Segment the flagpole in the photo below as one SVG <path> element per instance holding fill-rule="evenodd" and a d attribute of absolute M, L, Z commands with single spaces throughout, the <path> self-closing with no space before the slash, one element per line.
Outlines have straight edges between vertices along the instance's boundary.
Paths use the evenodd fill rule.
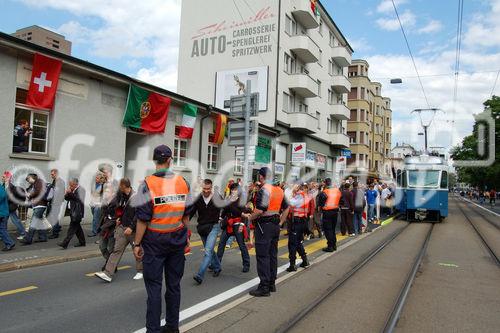
<path fill-rule="evenodd" d="M 245 90 L 246 101 L 245 108 L 245 129 L 244 152 L 244 188 L 247 188 L 251 177 L 249 174 L 249 159 L 248 154 L 249 156 L 250 134 L 250 130 L 251 96 L 251 81 L 247 79 Z M 244 192 L 247 193 L 247 191 Z"/>

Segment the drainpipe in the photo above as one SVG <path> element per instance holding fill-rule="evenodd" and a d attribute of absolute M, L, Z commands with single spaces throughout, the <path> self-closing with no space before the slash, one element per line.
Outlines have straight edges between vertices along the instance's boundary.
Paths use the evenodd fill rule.
<path fill-rule="evenodd" d="M 200 121 L 200 125 L 199 144 L 199 152 L 198 157 L 199 165 L 198 176 L 201 176 L 202 156 L 203 133 L 203 122 L 206 118 L 210 117 L 213 109 L 213 107 L 212 105 L 208 105 L 207 108 L 207 115 L 203 116 Z"/>

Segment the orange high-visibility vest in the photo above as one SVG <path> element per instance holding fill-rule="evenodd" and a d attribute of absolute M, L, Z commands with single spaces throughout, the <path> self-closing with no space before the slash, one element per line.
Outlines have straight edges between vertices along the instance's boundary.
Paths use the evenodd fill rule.
<path fill-rule="evenodd" d="M 175 175 L 169 178 L 159 177 L 154 175 L 146 177 L 145 181 L 150 192 L 153 205 L 153 212 L 151 221 L 148 224 L 148 230 L 160 233 L 167 233 L 174 232 L 183 228 L 182 218 L 184 214 L 186 205 L 186 200 L 189 190 L 187 183 L 181 176 Z"/>
<path fill-rule="evenodd" d="M 327 197 L 325 204 L 322 209 L 324 211 L 332 210 L 337 209 L 339 208 L 339 204 L 341 196 L 341 191 L 337 188 L 328 188 L 322 191 L 325 193 Z"/>
<path fill-rule="evenodd" d="M 298 206 L 293 206 L 292 208 L 292 212 L 294 217 L 307 217 L 308 212 L 309 208 L 308 201 L 306 198 L 306 194 L 303 192 L 301 191 L 296 194 L 302 196 L 301 204 Z"/>
<path fill-rule="evenodd" d="M 279 187 L 270 185 L 271 184 L 264 184 L 263 187 L 269 194 L 269 202 L 268 209 L 263 214 L 263 216 L 270 216 L 279 215 L 280 213 L 282 202 L 284 198 L 284 194 L 283 190 Z"/>

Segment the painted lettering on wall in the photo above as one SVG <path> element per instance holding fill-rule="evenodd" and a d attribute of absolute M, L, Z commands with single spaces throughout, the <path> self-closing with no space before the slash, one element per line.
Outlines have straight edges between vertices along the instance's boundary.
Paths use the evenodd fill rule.
<path fill-rule="evenodd" d="M 273 34 L 277 31 L 276 23 L 264 24 L 264 21 L 272 18 L 276 16 L 271 12 L 271 7 L 267 7 L 258 11 L 256 15 L 251 17 L 247 20 L 239 22 L 233 21 L 229 24 L 225 21 L 208 25 L 199 29 L 192 38 L 193 42 L 192 47 L 191 58 L 223 54 L 230 49 L 232 57 L 246 56 L 272 52 L 273 48 L 271 39 Z M 224 34 L 214 35 L 229 30 L 233 30 L 228 34 Z"/>

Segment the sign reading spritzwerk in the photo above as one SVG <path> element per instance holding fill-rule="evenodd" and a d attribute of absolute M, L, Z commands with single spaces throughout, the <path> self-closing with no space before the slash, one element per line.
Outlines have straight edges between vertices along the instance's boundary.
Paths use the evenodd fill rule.
<path fill-rule="evenodd" d="M 233 57 L 238 57 L 268 53 L 272 52 L 273 48 L 272 34 L 277 31 L 277 27 L 276 23 L 265 23 L 276 16 L 271 11 L 271 6 L 260 9 L 257 13 L 246 20 L 237 22 L 233 20 L 230 24 L 225 20 L 218 23 L 210 24 L 199 29 L 192 38 L 193 41 L 192 46 L 191 57 L 201 57 L 209 55 L 223 54 L 229 51 Z"/>

